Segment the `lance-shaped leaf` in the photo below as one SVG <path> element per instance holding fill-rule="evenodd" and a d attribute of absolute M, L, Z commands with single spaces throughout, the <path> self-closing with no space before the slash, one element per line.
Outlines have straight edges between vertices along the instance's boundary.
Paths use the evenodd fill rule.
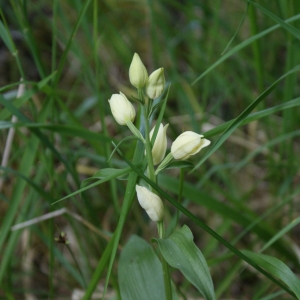
<path fill-rule="evenodd" d="M 160 300 L 165 298 L 164 283 L 161 263 L 154 252 L 151 246 L 145 241 L 137 236 L 133 235 L 128 242 L 122 251 L 119 262 L 118 273 L 120 289 L 122 300 L 142 299 L 145 300 Z"/>
<path fill-rule="evenodd" d="M 281 280 L 294 292 L 297 297 L 297 299 L 300 299 L 300 281 L 297 277 L 290 269 L 290 268 L 277 258 L 273 257 L 263 254 L 259 254 L 251 252 L 251 251 L 244 250 L 241 252 L 247 256 L 258 265 L 263 268 L 268 272 L 277 277 Z"/>
<path fill-rule="evenodd" d="M 203 255 L 193 241 L 193 236 L 191 231 L 188 226 L 184 225 L 180 230 L 172 234 L 169 238 L 165 239 L 154 239 L 158 244 L 161 252 L 168 264 L 175 268 L 179 269 L 184 275 L 200 292 L 206 299 L 211 300 L 216 300 L 215 296 L 213 284 L 211 276 L 205 259 Z"/>

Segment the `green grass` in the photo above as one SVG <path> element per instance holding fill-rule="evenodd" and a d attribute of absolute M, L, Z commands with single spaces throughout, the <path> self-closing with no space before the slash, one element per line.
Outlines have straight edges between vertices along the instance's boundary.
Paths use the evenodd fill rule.
<path fill-rule="evenodd" d="M 107 101 L 113 93 L 123 92 L 130 98 L 137 97 L 136 90 L 129 84 L 128 71 L 134 52 L 138 52 L 149 72 L 163 66 L 170 91 L 162 122 L 169 123 L 168 136 L 170 144 L 183 131 L 190 130 L 203 134 L 212 141 L 212 145 L 189 159 L 196 167 L 186 172 L 182 195 L 182 212 L 179 219 L 180 226 L 187 224 L 192 230 L 195 243 L 203 253 L 208 263 L 218 299 L 268 299 L 291 298 L 280 283 L 263 275 L 263 270 L 256 271 L 244 262 L 248 258 L 239 250 L 247 250 L 272 256 L 282 261 L 299 277 L 300 267 L 297 251 L 299 243 L 299 134 L 300 4 L 296 1 L 248 1 L 223 1 L 79 1 L 24 1 L 10 0 L 0 7 L 0 153 L 4 155 L 9 130 L 15 129 L 8 161 L 0 170 L 3 183 L 0 192 L 0 299 L 25 299 L 25 294 L 32 294 L 38 299 L 69 299 L 76 288 L 86 291 L 85 300 L 98 288 L 103 289 L 108 282 L 107 299 L 119 293 L 117 270 L 120 250 L 134 233 L 148 241 L 157 236 L 156 229 L 131 195 L 124 197 L 129 184 L 134 187 L 137 174 L 132 172 L 128 182 L 114 179 L 95 186 L 80 194 L 81 183 L 100 169 L 129 167 L 117 151 L 108 162 L 114 144 L 130 134 L 126 126 L 119 126 L 113 119 Z M 166 194 L 166 224 L 171 227 L 175 225 L 176 209 L 171 203 L 179 194 L 179 170 L 169 169 L 159 176 L 159 186 Z M 184 278 L 174 271 L 173 278 L 181 293 L 187 297 L 200 294 Z M 70 211 L 50 219 L 43 219 L 14 231 L 11 227 L 62 209 Z M 133 140 L 120 145 L 123 154 L 130 159 L 134 156 Z M 71 253 L 65 245 L 54 242 L 62 231 L 66 232 Z M 25 86 L 25 93 L 16 99 L 21 77 Z M 136 154 L 136 163 L 143 154 L 141 148 Z M 52 205 L 56 201 L 73 193 L 71 197 Z"/>

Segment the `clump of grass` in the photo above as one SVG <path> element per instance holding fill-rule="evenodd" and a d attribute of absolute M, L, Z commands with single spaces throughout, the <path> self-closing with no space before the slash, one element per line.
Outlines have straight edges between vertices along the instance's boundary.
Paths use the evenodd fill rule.
<path fill-rule="evenodd" d="M 128 129 L 116 125 L 110 113 L 107 101 L 111 94 L 121 91 L 133 97 L 137 96 L 128 83 L 128 68 L 134 52 L 138 52 L 150 70 L 163 66 L 171 87 L 164 122 L 169 124 L 169 135 L 172 140 L 185 130 L 200 132 L 213 141 L 213 146 L 199 159 L 191 158 L 196 168 L 186 176 L 182 192 L 183 205 L 238 250 L 245 249 L 270 255 L 282 260 L 297 274 L 299 264 L 296 252 L 298 239 L 297 201 L 299 197 L 298 179 L 299 121 L 299 32 L 300 6 L 295 2 L 279 1 L 275 2 L 261 1 L 245 3 L 239 1 L 193 2 L 176 3 L 172 1 L 140 2 L 78 1 L 60 2 L 56 0 L 28 4 L 11 1 L 0 8 L 0 52 L 1 154 L 9 153 L 1 166 L 0 215 L 1 222 L 0 251 L 1 258 L 0 273 L 1 298 L 12 299 L 33 296 L 39 299 L 70 297 L 75 288 L 86 289 L 84 281 L 88 283 L 90 293 L 98 283 L 102 286 L 105 280 L 104 274 L 110 255 L 110 242 L 119 219 L 126 183 L 112 180 L 54 205 L 52 203 L 80 189 L 84 180 L 103 168 L 122 168 L 128 166 L 117 153 L 107 162 L 113 148 L 111 142 L 120 140 L 128 134 Z M 208 261 L 218 298 L 250 296 L 254 299 L 274 298 L 283 292 L 279 286 L 246 266 L 242 260 L 186 216 L 180 214 L 179 224 L 188 224 L 192 229 L 195 241 Z M 135 201 L 121 235 L 120 248 L 135 233 L 149 241 L 155 229 L 146 225 Z M 160 176 L 160 184 L 169 195 L 177 197 L 178 171 L 171 170 Z M 64 246 L 56 244 L 54 239 L 61 231 L 66 232 L 77 264 Z M 196 294 L 188 282 L 180 277 L 174 277 L 182 295 Z M 117 272 L 113 269 L 109 286 L 118 294 Z M 176 210 L 173 205 L 167 205 L 167 222 L 172 223 Z M 128 158 L 134 153 L 132 147 L 124 145 L 122 150 Z M 16 96 L 21 84 L 25 85 L 25 91 Z M 13 130 L 13 138 L 9 140 L 7 134 Z M 226 51 L 222 54 L 232 37 L 234 37 Z"/>

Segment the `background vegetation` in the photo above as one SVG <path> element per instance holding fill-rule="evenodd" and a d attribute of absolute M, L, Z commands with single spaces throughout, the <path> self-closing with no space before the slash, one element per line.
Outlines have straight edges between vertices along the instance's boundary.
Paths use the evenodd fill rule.
<path fill-rule="evenodd" d="M 164 122 L 169 124 L 168 135 L 171 141 L 186 129 L 202 133 L 214 143 L 226 128 L 222 124 L 239 116 L 253 101 L 282 76 L 299 65 L 300 55 L 299 47 L 300 1 L 254 1 L 261 6 L 237 0 L 195 1 L 149 1 L 46 0 L 32 1 L 10 0 L 1 4 L 0 15 L 0 106 L 0 151 L 2 158 L 0 193 L 0 295 L 1 299 L 68 299 L 80 294 L 91 280 L 98 262 L 116 227 L 127 181 L 111 181 L 88 190 L 82 196 L 78 195 L 52 205 L 56 201 L 79 189 L 81 182 L 102 168 L 127 166 L 116 153 L 108 164 L 107 161 L 112 149 L 111 140 L 118 141 L 129 134 L 127 127 L 117 126 L 111 114 L 107 100 L 118 91 L 134 96 L 135 92 L 128 79 L 128 70 L 134 52 L 138 53 L 150 72 L 164 66 L 166 79 L 171 86 Z M 234 131 L 222 145 L 200 166 L 199 162 L 208 150 L 191 159 L 197 168 L 185 177 L 183 205 L 238 249 L 245 249 L 274 256 L 286 263 L 295 273 L 299 274 L 299 154 L 300 147 L 299 72 L 293 72 L 278 83 L 253 111 L 252 121 Z M 185 216 L 181 216 L 180 225 L 188 224 L 192 230 L 197 244 L 207 259 L 218 298 L 251 299 L 290 298 L 277 285 L 248 266 L 241 260 Z M 135 200 L 121 237 L 120 249 L 132 234 L 137 234 L 147 241 L 156 234 L 156 229 Z M 179 173 L 171 169 L 160 177 L 160 186 L 173 197 L 177 195 Z M 199 297 L 198 292 L 175 270 L 172 278 L 187 297 Z M 118 298 L 117 260 L 110 281 L 107 299 Z M 168 204 L 167 219 L 171 227 L 176 210 Z M 133 154 L 132 143 L 121 147 L 128 158 Z M 54 240 L 64 231 L 70 244 L 66 247 L 62 236 L 59 244 Z M 105 280 L 105 273 L 97 285 L 100 291 Z M 19 83 L 23 77 L 24 91 Z M 290 23 L 281 22 L 293 17 Z"/>

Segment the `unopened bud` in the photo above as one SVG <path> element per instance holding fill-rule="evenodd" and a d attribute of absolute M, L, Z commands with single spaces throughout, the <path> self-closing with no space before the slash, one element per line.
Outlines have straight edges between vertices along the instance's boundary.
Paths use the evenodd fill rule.
<path fill-rule="evenodd" d="M 155 70 L 149 77 L 146 86 L 146 93 L 150 99 L 155 99 L 159 97 L 162 93 L 164 89 L 165 85 L 164 69 L 162 68 Z"/>
<path fill-rule="evenodd" d="M 158 222 L 162 220 L 164 215 L 164 207 L 162 201 L 159 196 L 154 193 L 153 193 L 146 188 L 138 185 L 136 185 L 137 198 L 142 208 L 146 211 L 148 215 L 153 221 Z"/>
<path fill-rule="evenodd" d="M 129 70 L 129 78 L 132 85 L 134 86 L 138 89 L 140 89 L 144 87 L 147 81 L 148 77 L 148 73 L 145 67 L 138 54 L 136 53 L 135 53 L 132 60 Z"/>
<path fill-rule="evenodd" d="M 152 156 L 154 165 L 156 165 L 160 163 L 163 159 L 165 155 L 167 147 L 167 139 L 166 132 L 169 124 L 168 124 L 164 126 L 161 123 L 159 127 L 159 128 L 154 144 L 152 148 Z M 153 128 L 150 132 L 150 141 L 151 139 L 155 129 L 155 127 L 153 127 Z"/>
<path fill-rule="evenodd" d="M 120 92 L 120 96 L 119 94 L 113 94 L 110 100 L 108 100 L 113 115 L 116 121 L 121 125 L 125 125 L 129 121 L 133 122 L 136 114 L 135 110 L 133 106 L 123 93 Z"/>
<path fill-rule="evenodd" d="M 203 148 L 207 146 L 211 143 L 209 140 L 202 138 L 203 136 L 191 131 L 186 131 L 177 137 L 177 138 L 173 143 L 171 147 L 171 152 L 174 158 L 178 160 L 184 160 L 197 153 Z"/>

